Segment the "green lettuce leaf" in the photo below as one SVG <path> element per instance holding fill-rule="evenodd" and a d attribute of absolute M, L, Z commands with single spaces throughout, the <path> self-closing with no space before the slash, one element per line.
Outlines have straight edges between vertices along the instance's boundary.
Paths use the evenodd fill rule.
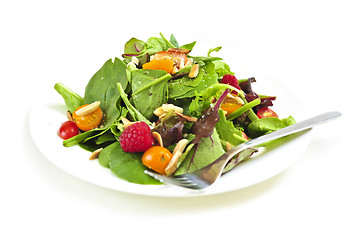
<path fill-rule="evenodd" d="M 189 151 L 184 160 L 174 174 L 177 175 L 196 170 L 204 167 L 214 161 L 223 154 L 225 153 L 220 140 L 218 134 L 215 129 L 211 137 L 212 138 L 202 138 L 198 146 L 196 145 Z M 194 153 L 195 148 L 196 150 L 195 155 L 193 160 L 191 164 L 190 163 Z"/>
<path fill-rule="evenodd" d="M 255 138 L 269 133 L 296 123 L 295 119 L 291 116 L 287 117 L 289 118 L 280 119 L 275 117 L 265 118 L 258 119 L 253 121 L 248 125 L 248 129 L 249 135 L 253 138 Z"/>

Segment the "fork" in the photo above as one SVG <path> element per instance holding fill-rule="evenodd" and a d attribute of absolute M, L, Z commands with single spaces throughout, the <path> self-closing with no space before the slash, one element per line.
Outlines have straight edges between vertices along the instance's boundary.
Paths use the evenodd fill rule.
<path fill-rule="evenodd" d="M 327 112 L 322 114 L 297 123 L 278 130 L 243 143 L 234 147 L 225 153 L 213 162 L 205 167 L 201 169 L 191 172 L 179 175 L 165 176 L 146 170 L 145 173 L 166 184 L 170 184 L 189 189 L 196 190 L 200 190 L 205 189 L 213 185 L 220 177 L 226 165 L 231 158 L 245 150 L 252 147 L 257 146 L 263 143 L 273 140 L 305 130 L 309 129 L 319 124 L 324 123 L 337 118 L 343 115 L 339 112 L 333 111 L 335 112 Z"/>

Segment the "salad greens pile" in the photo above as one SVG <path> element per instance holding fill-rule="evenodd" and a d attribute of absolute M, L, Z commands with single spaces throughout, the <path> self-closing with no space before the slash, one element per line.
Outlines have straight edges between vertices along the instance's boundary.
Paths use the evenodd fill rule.
<path fill-rule="evenodd" d="M 257 113 L 259 109 L 271 106 L 275 97 L 260 95 L 254 93 L 251 86 L 256 80 L 252 78 L 238 80 L 241 90 L 228 84 L 221 83 L 221 79 L 227 74 L 234 75 L 229 66 L 221 58 L 211 56 L 213 52 L 218 52 L 222 47 L 209 49 L 206 56 L 195 56 L 189 55 L 197 42 L 180 45 L 173 34 L 167 40 L 161 33 L 159 37 L 151 37 L 146 42 L 132 37 L 124 46 L 124 52 L 121 58 L 109 59 L 92 77 L 86 86 L 83 98 L 61 83 L 55 84 L 55 89 L 64 99 L 67 109 L 72 113 L 80 106 L 98 101 L 104 116 L 99 126 L 93 130 L 79 132 L 81 133 L 62 142 L 67 147 L 78 145 L 92 152 L 99 148 L 103 148 L 99 155 L 98 160 L 101 166 L 108 168 L 120 178 L 133 183 L 144 184 L 161 184 L 143 172 L 147 167 L 143 165 L 141 159 L 143 153 L 135 153 L 125 152 L 120 145 L 119 138 L 124 129 L 123 116 L 133 122 L 145 122 L 151 127 L 151 131 L 155 131 L 161 134 L 165 147 L 171 151 L 179 140 L 185 137 L 189 142 L 180 158 L 175 175 L 198 169 L 207 165 L 223 154 L 229 146 L 234 146 L 247 141 L 246 135 L 250 138 L 254 138 L 295 123 L 293 117 L 282 119 L 275 117 L 258 118 Z M 188 58 L 193 64 L 181 67 L 175 74 L 162 70 L 141 68 L 145 63 L 150 62 L 153 55 L 171 49 L 184 49 Z M 173 112 L 169 112 L 160 120 L 153 112 L 164 104 L 172 104 L 183 109 L 182 115 L 193 117 L 199 121 L 215 110 L 214 123 L 209 122 L 205 127 L 210 128 L 210 134 L 202 136 L 203 123 L 197 124 L 188 121 L 184 121 Z M 236 91 L 238 96 L 243 102 L 243 106 L 228 114 L 219 108 L 214 108 L 214 104 L 222 102 L 221 95 Z M 237 160 L 233 158 L 224 171 L 229 171 L 242 161 L 249 158 L 257 149 L 251 149 Z M 199 70 L 194 77 L 188 76 L 194 64 L 199 65 Z"/>

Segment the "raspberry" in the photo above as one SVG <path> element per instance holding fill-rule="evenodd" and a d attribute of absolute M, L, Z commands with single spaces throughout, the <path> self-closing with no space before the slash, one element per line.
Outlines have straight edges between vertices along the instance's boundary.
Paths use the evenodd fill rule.
<path fill-rule="evenodd" d="M 154 144 L 154 140 L 149 127 L 145 122 L 138 122 L 131 125 L 123 131 L 119 138 L 119 141 L 123 150 L 126 152 L 144 152 Z"/>
<path fill-rule="evenodd" d="M 240 90 L 241 90 L 241 89 L 238 82 L 237 78 L 233 75 L 229 74 L 225 75 L 224 75 L 221 82 L 225 84 L 231 85 L 232 86 Z M 237 94 L 237 92 L 235 91 L 231 92 Z"/>

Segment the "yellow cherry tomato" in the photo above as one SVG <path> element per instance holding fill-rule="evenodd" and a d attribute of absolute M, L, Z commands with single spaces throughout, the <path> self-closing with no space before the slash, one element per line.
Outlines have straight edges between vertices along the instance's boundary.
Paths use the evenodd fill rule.
<path fill-rule="evenodd" d="M 88 104 L 84 105 L 83 105 L 76 109 L 76 111 L 73 112 L 72 117 L 78 128 L 84 131 L 88 131 L 98 127 L 100 124 L 103 116 L 103 112 L 102 111 L 99 107 L 93 112 L 87 115 L 82 116 L 78 116 L 76 113 L 77 111 L 78 110 L 88 105 Z"/>
<path fill-rule="evenodd" d="M 149 149 L 145 151 L 142 157 L 142 163 L 147 167 L 163 175 L 165 174 L 165 169 L 167 166 L 172 157 L 172 153 L 167 149 L 163 147 L 159 146 L 154 146 L 149 148 Z"/>

